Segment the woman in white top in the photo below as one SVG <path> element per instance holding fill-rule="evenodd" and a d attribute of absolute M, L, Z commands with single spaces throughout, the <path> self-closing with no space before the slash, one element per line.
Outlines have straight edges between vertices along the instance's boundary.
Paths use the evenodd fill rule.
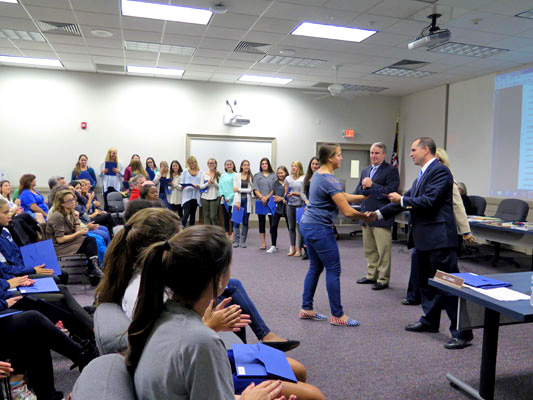
<path fill-rule="evenodd" d="M 239 247 L 246 248 L 246 242 L 248 230 L 249 215 L 251 211 L 252 207 L 253 176 L 250 170 L 250 162 L 244 159 L 241 163 L 239 173 L 234 176 L 234 187 L 233 212 L 238 211 L 242 208 L 244 208 L 244 212 L 242 224 L 235 223 L 233 228 L 234 234 L 234 242 L 233 247 Z M 240 227 L 242 225 L 242 232 Z"/>
<path fill-rule="evenodd" d="M 108 149 L 104 162 L 100 165 L 100 175 L 102 180 L 102 184 L 105 207 L 105 210 L 108 211 L 107 204 L 107 196 L 109 192 L 117 191 L 121 191 L 121 186 L 124 174 L 124 169 L 123 164 L 119 162 L 118 153 L 116 148 L 112 147 Z M 116 163 L 110 172 L 106 167 L 106 163 L 108 162 Z"/>
<path fill-rule="evenodd" d="M 199 168 L 197 160 L 193 155 L 188 157 L 187 162 L 188 168 L 183 172 L 180 186 L 182 189 L 182 204 L 183 210 L 182 227 L 185 228 L 188 221 L 190 226 L 195 225 L 195 218 L 198 205 L 201 206 L 200 193 L 200 188 L 202 172 Z"/>
<path fill-rule="evenodd" d="M 217 171 L 217 162 L 214 158 L 210 158 L 207 163 L 209 169 L 202 174 L 200 189 L 201 189 L 201 198 L 204 220 L 204 224 L 209 225 L 218 225 L 218 211 L 219 203 L 218 199 L 219 191 L 219 184 L 220 172 Z"/>
<path fill-rule="evenodd" d="M 23 212 L 23 210 L 20 206 L 20 199 L 16 199 L 13 203 L 10 196 L 11 188 L 9 180 L 2 180 L 0 183 L 0 199 L 4 199 L 8 203 L 9 207 L 9 215 L 13 216 L 15 214 L 19 214 Z"/>
<path fill-rule="evenodd" d="M 159 199 L 162 201 L 166 208 L 170 208 L 168 202 L 171 192 L 170 185 L 171 181 L 170 177 L 169 166 L 166 161 L 161 161 L 159 170 L 156 174 L 153 181 L 157 187 L 159 192 Z"/>
<path fill-rule="evenodd" d="M 296 209 L 305 205 L 302 198 L 304 177 L 303 165 L 298 161 L 293 161 L 291 165 L 291 174 L 285 179 L 285 195 L 287 199 L 287 218 L 289 226 L 290 245 L 290 249 L 287 256 L 291 256 L 300 257 L 303 246 L 303 236 L 298 232 L 298 247 L 295 249 L 297 232 Z"/>
<path fill-rule="evenodd" d="M 176 160 L 172 160 L 170 167 L 170 184 L 171 192 L 169 200 L 169 205 L 171 210 L 178 213 L 179 217 L 182 218 L 183 216 L 183 212 L 181 204 L 182 200 L 182 189 L 180 185 L 183 170 L 180 163 Z"/>

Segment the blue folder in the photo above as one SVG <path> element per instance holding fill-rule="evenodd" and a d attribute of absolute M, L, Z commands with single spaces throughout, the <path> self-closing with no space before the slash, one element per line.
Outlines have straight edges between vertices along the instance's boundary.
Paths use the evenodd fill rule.
<path fill-rule="evenodd" d="M 491 278 L 484 276 L 477 275 L 470 273 L 454 273 L 453 275 L 464 279 L 464 283 L 471 286 L 478 288 L 488 289 L 502 287 L 508 287 L 513 285 L 510 283 Z"/>
<path fill-rule="evenodd" d="M 209 186 L 207 186 L 203 189 L 200 189 L 200 193 L 204 193 L 208 191 L 209 190 Z M 204 180 L 204 184 L 210 181 L 208 180 Z"/>
<path fill-rule="evenodd" d="M 296 222 L 299 224 L 302 217 L 305 211 L 305 206 L 303 207 L 298 207 L 296 210 Z"/>
<path fill-rule="evenodd" d="M 164 189 L 166 194 L 170 194 L 171 192 L 170 188 L 169 187 L 170 179 L 168 178 L 162 178 L 164 177 L 160 178 L 160 185 L 162 185 Z"/>
<path fill-rule="evenodd" d="M 26 267 L 34 267 L 40 265 L 45 264 L 45 268 L 53 269 L 54 271 L 53 275 L 60 275 L 62 274 L 53 244 L 52 239 L 42 241 L 20 247 L 21 254 Z"/>
<path fill-rule="evenodd" d="M 232 344 L 235 361 L 237 376 L 243 378 L 266 378 L 281 379 L 293 382 L 298 382 L 290 366 L 284 353 L 278 350 L 260 343 L 256 344 Z"/>
<path fill-rule="evenodd" d="M 105 163 L 105 167 L 108 171 L 105 174 L 105 175 L 114 176 L 117 174 L 112 170 L 115 168 L 117 168 L 117 163 L 115 162 L 110 162 L 106 161 Z"/>
<path fill-rule="evenodd" d="M 225 198 L 224 197 L 223 204 L 225 208 L 227 213 L 230 213 L 230 208 Z"/>
<path fill-rule="evenodd" d="M 231 221 L 238 224 L 241 224 L 243 221 L 245 209 L 244 207 L 240 207 L 240 210 L 237 210 L 237 208 L 235 206 L 232 211 L 232 214 Z"/>
<path fill-rule="evenodd" d="M 7 309 L 7 310 L 0 311 L 0 318 L 3 318 L 20 313 L 21 313 L 24 311 L 16 310 Z"/>
<path fill-rule="evenodd" d="M 268 204 L 266 205 L 260 200 L 256 200 L 256 214 L 259 215 L 267 215 L 271 213 L 271 209 L 269 208 Z"/>
<path fill-rule="evenodd" d="M 44 278 L 34 279 L 35 283 L 33 285 L 25 287 L 20 285 L 17 289 L 21 294 L 44 293 L 55 292 L 59 292 L 59 289 L 53 278 Z"/>
<path fill-rule="evenodd" d="M 271 196 L 269 199 L 267 204 L 270 210 L 272 215 L 276 214 L 277 204 L 274 200 L 274 196 Z"/>
<path fill-rule="evenodd" d="M 193 184 L 191 183 L 180 183 L 181 186 L 185 188 L 186 187 L 193 187 Z"/>

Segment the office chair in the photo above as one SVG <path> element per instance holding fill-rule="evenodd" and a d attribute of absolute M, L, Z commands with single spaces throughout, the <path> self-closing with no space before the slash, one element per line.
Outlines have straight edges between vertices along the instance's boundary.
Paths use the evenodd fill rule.
<path fill-rule="evenodd" d="M 527 202 L 519 199 L 504 199 L 499 205 L 496 211 L 495 217 L 507 222 L 522 222 L 526 221 L 529 210 L 529 206 Z M 519 263 L 515 261 L 512 257 L 504 257 L 500 256 L 501 246 L 499 242 L 494 242 L 494 256 L 490 258 L 493 265 L 497 265 L 500 260 L 506 261 L 514 265 L 518 268 L 520 267 Z"/>
<path fill-rule="evenodd" d="M 125 205 L 122 194 L 116 191 L 108 193 L 107 197 L 107 201 L 108 211 L 112 214 L 115 219 L 115 222 L 118 224 L 122 223 L 125 209 Z"/>
<path fill-rule="evenodd" d="M 471 204 L 471 215 L 484 216 L 485 211 L 486 207 L 486 201 L 483 197 L 479 196 L 468 196 L 469 199 Z"/>

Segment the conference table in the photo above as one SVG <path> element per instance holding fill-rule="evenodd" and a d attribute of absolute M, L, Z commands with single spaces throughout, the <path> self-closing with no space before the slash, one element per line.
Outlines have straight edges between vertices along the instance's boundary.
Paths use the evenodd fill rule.
<path fill-rule="evenodd" d="M 481 360 L 479 391 L 449 373 L 445 376 L 453 386 L 461 389 L 477 399 L 484 400 L 492 400 L 494 396 L 494 389 L 499 330 L 501 317 L 505 318 L 512 323 L 526 323 L 533 322 L 533 308 L 528 300 L 508 301 L 500 301 L 473 290 L 467 286 L 461 288 L 455 287 L 430 279 L 429 284 L 445 292 L 449 293 L 467 301 L 472 302 L 484 308 L 483 324 L 483 338 Z M 510 289 L 527 294 L 531 294 L 530 283 L 532 272 L 519 272 L 515 273 L 493 274 L 489 277 L 511 283 Z"/>

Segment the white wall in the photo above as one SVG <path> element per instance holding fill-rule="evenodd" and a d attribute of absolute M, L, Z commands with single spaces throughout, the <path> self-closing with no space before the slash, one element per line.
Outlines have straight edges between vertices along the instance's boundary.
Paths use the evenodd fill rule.
<path fill-rule="evenodd" d="M 414 165 L 409 156 L 412 142 L 419 137 L 432 137 L 438 146 L 444 146 L 445 130 L 446 106 L 446 86 L 439 87 L 412 94 L 401 98 L 400 115 L 400 122 L 401 144 L 399 145 L 400 151 L 400 173 L 401 181 L 400 188 L 406 190 L 410 188 L 412 183 L 417 176 L 420 167 Z"/>
<path fill-rule="evenodd" d="M 355 129 L 359 135 L 354 142 L 368 144 L 379 140 L 393 146 L 395 121 L 399 114 L 400 98 L 384 96 L 363 96 L 350 100 L 339 98 L 329 98 L 318 101 L 296 89 L 249 86 L 167 79 L 21 68 L 0 67 L 0 132 L 3 140 L 0 149 L 0 169 L 7 173 L 12 182 L 16 182 L 23 173 L 34 173 L 38 179 L 38 186 L 45 186 L 49 176 L 61 174 L 69 177 L 79 153 L 87 153 L 91 166 L 98 168 L 105 155 L 107 148 L 113 146 L 118 148 L 120 160 L 127 165 L 132 153 L 139 153 L 143 159 L 152 155 L 157 161 L 177 159 L 183 162 L 185 155 L 185 134 L 190 133 L 277 137 L 277 165 L 297 158 L 305 164 L 314 153 L 316 141 L 342 142 L 342 129 Z M 222 122 L 226 99 L 237 99 L 242 113 L 252 120 L 249 126 L 238 128 L 225 127 Z M 79 129 L 82 121 L 89 123 L 86 131 Z"/>

